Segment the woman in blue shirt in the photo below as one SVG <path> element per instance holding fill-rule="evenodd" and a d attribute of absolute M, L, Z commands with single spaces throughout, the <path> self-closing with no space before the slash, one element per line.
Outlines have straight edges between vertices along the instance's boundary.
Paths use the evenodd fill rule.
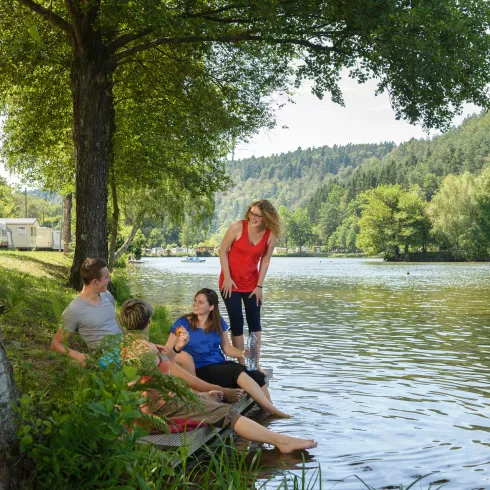
<path fill-rule="evenodd" d="M 241 360 L 247 353 L 231 345 L 227 334 L 228 326 L 219 313 L 218 302 L 218 297 L 215 291 L 205 288 L 196 293 L 193 305 L 193 312 L 178 319 L 173 325 L 166 347 L 174 350 L 177 354 L 174 359 L 181 367 L 209 383 L 218 385 L 226 388 L 240 388 L 247 392 L 259 405 L 273 415 L 283 417 L 290 417 L 287 414 L 277 409 L 272 403 L 263 372 L 257 371 L 248 371 L 245 366 L 236 362 L 226 360 L 224 354 Z M 189 341 L 181 351 L 174 348 L 180 328 L 184 328 L 189 334 Z"/>

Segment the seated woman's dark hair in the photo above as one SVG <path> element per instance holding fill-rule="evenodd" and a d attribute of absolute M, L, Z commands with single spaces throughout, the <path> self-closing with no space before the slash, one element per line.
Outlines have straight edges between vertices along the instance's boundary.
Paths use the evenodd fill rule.
<path fill-rule="evenodd" d="M 214 331 L 221 334 L 222 330 L 221 321 L 221 316 L 219 310 L 219 302 L 217 294 L 213 289 L 203 288 L 195 294 L 194 298 L 201 294 L 205 296 L 210 306 L 214 306 L 209 315 L 204 328 L 205 331 L 208 332 Z M 186 315 L 192 329 L 196 329 L 198 326 L 198 316 L 192 312 Z"/>

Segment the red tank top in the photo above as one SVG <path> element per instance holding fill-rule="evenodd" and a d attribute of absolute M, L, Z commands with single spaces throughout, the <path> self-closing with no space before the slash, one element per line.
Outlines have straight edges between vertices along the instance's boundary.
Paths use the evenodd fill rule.
<path fill-rule="evenodd" d="M 261 240 L 255 246 L 250 243 L 248 235 L 248 220 L 242 220 L 242 231 L 240 239 L 234 241 L 229 252 L 228 257 L 229 266 L 231 277 L 237 287 L 233 287 L 233 291 L 242 292 L 251 292 L 257 285 L 259 272 L 258 271 L 258 265 L 267 248 L 267 243 L 271 232 L 268 228 Z M 221 289 L 223 284 L 224 278 L 223 272 L 221 271 L 219 282 L 219 288 Z"/>

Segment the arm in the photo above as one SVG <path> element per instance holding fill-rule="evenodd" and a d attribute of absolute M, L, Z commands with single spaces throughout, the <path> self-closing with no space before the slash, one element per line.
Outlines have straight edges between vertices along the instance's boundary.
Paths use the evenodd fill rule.
<path fill-rule="evenodd" d="M 260 261 L 259 269 L 259 273 L 257 286 L 252 292 L 249 297 L 251 297 L 255 294 L 257 301 L 257 305 L 262 302 L 262 287 L 267 273 L 269 266 L 273 250 L 278 239 L 275 235 L 271 234 L 266 250 Z"/>
<path fill-rule="evenodd" d="M 178 338 L 175 334 L 171 333 L 170 334 L 165 346 L 156 345 L 160 351 L 165 353 L 170 361 L 172 361 L 178 353 L 174 349 L 181 351 L 189 341 L 189 333 L 184 329 L 180 332 Z"/>
<path fill-rule="evenodd" d="M 177 338 L 175 334 L 174 333 L 170 333 L 166 343 L 165 346 L 166 350 L 167 348 L 168 353 L 173 352 L 173 347 L 174 347 L 177 340 Z M 172 360 L 175 355 L 175 352 L 173 357 L 172 355 Z M 161 346 L 157 345 L 158 348 L 161 348 L 159 347 Z M 170 360 L 170 356 L 168 356 L 169 358 Z"/>
<path fill-rule="evenodd" d="M 242 351 L 239 349 L 231 345 L 228 336 L 227 331 L 221 331 L 221 347 L 223 351 L 226 355 L 230 357 L 234 357 L 238 359 L 245 358 L 246 350 Z"/>
<path fill-rule="evenodd" d="M 121 328 L 121 324 L 120 324 L 118 316 L 116 310 L 116 304 L 115 299 L 112 294 L 108 290 L 107 292 L 110 296 L 111 301 L 114 307 L 115 316 L 114 314 L 115 321 L 121 331 L 123 331 L 123 328 Z"/>
<path fill-rule="evenodd" d="M 86 355 L 80 352 L 65 346 L 65 343 L 70 339 L 71 333 L 66 331 L 62 328 L 59 328 L 54 337 L 51 344 L 51 350 L 64 354 L 68 354 L 72 358 L 78 361 L 85 367 L 86 365 L 85 361 L 87 357 Z"/>
<path fill-rule="evenodd" d="M 243 226 L 240 220 L 231 225 L 227 231 L 221 243 L 219 253 L 220 263 L 224 278 L 222 289 L 224 296 L 227 297 L 231 296 L 233 286 L 237 287 L 231 278 L 231 274 L 229 266 L 228 254 L 234 241 L 240 238 Z"/>

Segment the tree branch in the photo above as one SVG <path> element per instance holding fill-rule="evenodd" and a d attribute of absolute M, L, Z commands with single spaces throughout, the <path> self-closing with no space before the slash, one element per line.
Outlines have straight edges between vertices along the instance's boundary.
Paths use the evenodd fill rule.
<path fill-rule="evenodd" d="M 107 48 L 110 53 L 114 53 L 118 49 L 133 41 L 145 36 L 149 34 L 153 31 L 153 28 L 147 28 L 139 32 L 125 34 L 115 39 L 107 44 Z"/>
<path fill-rule="evenodd" d="M 113 64 L 117 64 L 121 60 L 139 52 L 145 51 L 161 45 L 197 43 L 202 42 L 232 43 L 242 41 L 267 42 L 277 44 L 293 44 L 302 46 L 318 52 L 325 52 L 340 51 L 336 48 L 313 43 L 304 39 L 284 39 L 266 38 L 262 36 L 254 34 L 254 31 L 247 31 L 239 34 L 224 36 L 195 36 L 168 38 L 158 38 L 132 47 L 113 56 L 111 60 Z"/>
<path fill-rule="evenodd" d="M 177 37 L 173 38 L 169 37 L 161 37 L 129 48 L 117 54 L 112 57 L 112 62 L 116 64 L 121 60 L 136 53 L 148 50 L 161 45 L 177 44 L 181 44 L 216 41 L 221 42 L 234 42 L 246 40 L 250 33 L 251 32 L 246 32 L 235 35 L 219 37 L 213 36 L 197 36 Z"/>
<path fill-rule="evenodd" d="M 136 218 L 129 236 L 117 252 L 115 252 L 114 259 L 114 263 L 123 255 L 132 243 L 136 234 L 140 227 L 143 219 L 143 212 L 140 212 Z"/>
<path fill-rule="evenodd" d="M 65 0 L 65 4 L 68 12 L 72 21 L 73 31 L 75 39 L 75 43 L 80 49 L 83 44 L 82 39 L 81 30 L 78 17 L 75 11 L 75 7 L 73 4 L 72 0 Z"/>
<path fill-rule="evenodd" d="M 31 0 L 16 0 L 20 3 L 28 8 L 32 11 L 42 16 L 46 20 L 52 24 L 60 28 L 71 35 L 71 25 L 61 17 L 51 11 Z"/>

